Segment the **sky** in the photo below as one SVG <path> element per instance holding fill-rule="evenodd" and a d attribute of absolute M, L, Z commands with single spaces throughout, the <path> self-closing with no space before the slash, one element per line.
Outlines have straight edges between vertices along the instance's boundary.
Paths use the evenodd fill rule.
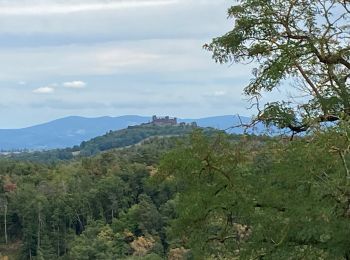
<path fill-rule="evenodd" d="M 91 117 L 130 115 L 167 115 L 185 118 L 197 118 L 218 115 L 239 114 L 249 116 L 254 112 L 247 110 L 249 105 L 242 93 L 243 87 L 248 84 L 251 77 L 251 65 L 218 65 L 211 58 L 211 54 L 202 48 L 204 44 L 232 29 L 233 21 L 227 19 L 227 8 L 235 2 L 227 0 L 0 0 L 0 128 L 20 128 L 72 115 Z"/>

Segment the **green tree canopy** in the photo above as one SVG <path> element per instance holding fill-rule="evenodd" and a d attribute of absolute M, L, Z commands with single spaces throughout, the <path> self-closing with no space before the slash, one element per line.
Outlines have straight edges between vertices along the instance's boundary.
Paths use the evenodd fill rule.
<path fill-rule="evenodd" d="M 308 97 L 297 103 L 284 101 L 265 104 L 264 109 L 259 110 L 257 121 L 263 121 L 268 124 L 275 124 L 282 128 L 286 127 L 297 133 L 308 130 L 311 126 L 321 122 L 342 120 L 348 118 L 350 114 L 350 92 L 349 88 L 350 70 L 350 2 L 346 0 L 246 0 L 242 0 L 229 9 L 229 17 L 235 20 L 233 29 L 224 35 L 214 39 L 211 43 L 204 46 L 207 50 L 211 51 L 216 62 L 222 63 L 237 62 L 255 62 L 259 67 L 253 70 L 254 77 L 244 91 L 250 97 L 260 97 L 263 91 L 271 91 L 287 80 L 293 81 Z"/>

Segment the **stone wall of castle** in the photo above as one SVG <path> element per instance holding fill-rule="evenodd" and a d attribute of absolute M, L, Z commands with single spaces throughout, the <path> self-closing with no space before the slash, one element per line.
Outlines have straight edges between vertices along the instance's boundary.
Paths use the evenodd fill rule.
<path fill-rule="evenodd" d="M 155 125 L 177 125 L 177 118 L 171 118 L 168 116 L 164 117 L 160 117 L 154 116 L 152 117 L 152 121 L 151 123 Z"/>

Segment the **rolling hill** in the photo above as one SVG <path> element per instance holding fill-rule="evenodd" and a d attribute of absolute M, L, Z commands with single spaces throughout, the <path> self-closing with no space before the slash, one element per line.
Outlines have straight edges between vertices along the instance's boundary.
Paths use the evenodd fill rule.
<path fill-rule="evenodd" d="M 31 150 L 42 150 L 72 147 L 95 137 L 100 136 L 110 131 L 114 131 L 124 129 L 130 126 L 142 124 L 150 121 L 151 117 L 146 117 L 131 115 L 129 116 L 111 117 L 88 118 L 73 116 L 60 119 L 50 122 L 30 127 L 19 129 L 0 129 L 0 151 L 10 151 L 26 149 Z M 240 122 L 237 116 L 227 115 L 225 116 L 210 117 L 198 119 L 179 119 L 179 122 L 196 122 L 199 127 L 211 127 L 223 130 L 239 124 Z M 240 127 L 228 130 L 232 133 L 242 133 L 244 129 Z M 246 117 L 242 117 L 243 122 L 247 123 L 250 119 Z"/>

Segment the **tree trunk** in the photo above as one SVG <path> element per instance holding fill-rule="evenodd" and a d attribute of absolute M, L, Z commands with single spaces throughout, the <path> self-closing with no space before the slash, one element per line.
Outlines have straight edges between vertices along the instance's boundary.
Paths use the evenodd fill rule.
<path fill-rule="evenodd" d="M 8 242 L 7 227 L 7 208 L 8 210 L 7 205 L 7 200 L 5 200 L 4 209 L 4 225 L 5 241 L 6 245 Z"/>
<path fill-rule="evenodd" d="M 41 214 L 40 209 L 39 207 L 38 218 L 38 226 L 37 241 L 37 253 L 40 249 L 40 243 L 41 241 L 40 242 L 41 238 L 40 239 L 41 232 L 40 234 L 41 230 Z"/>
<path fill-rule="evenodd" d="M 60 230 L 58 225 L 57 232 L 57 257 L 60 257 L 60 232 L 59 234 Z"/>

